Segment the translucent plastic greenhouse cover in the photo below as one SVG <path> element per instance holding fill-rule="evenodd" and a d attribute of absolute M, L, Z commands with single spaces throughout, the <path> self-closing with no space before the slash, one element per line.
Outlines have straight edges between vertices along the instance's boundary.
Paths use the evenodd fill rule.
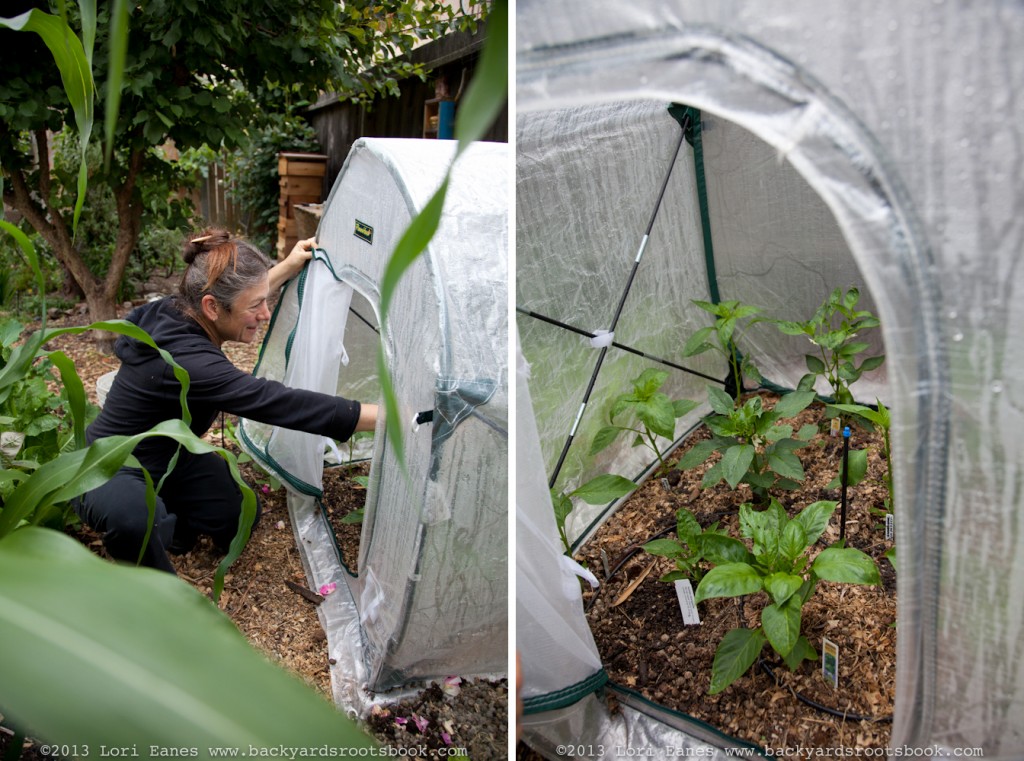
<path fill-rule="evenodd" d="M 335 665 L 332 671 L 336 699 L 360 712 L 367 707 L 366 689 L 381 693 L 413 682 L 460 675 L 504 673 L 507 667 L 507 192 L 507 145 L 473 143 L 454 165 L 439 228 L 428 247 L 398 282 L 384 336 L 379 335 L 380 286 L 384 268 L 398 239 L 439 186 L 454 155 L 454 141 L 361 138 L 355 143 L 328 199 L 317 234 L 319 249 L 301 276 L 287 285 L 276 309 L 256 373 L 292 385 L 377 403 L 379 394 L 375 361 L 382 342 L 405 429 L 405 475 L 379 423 L 375 437 L 356 576 L 345 569 L 319 506 L 324 462 L 350 459 L 347 444 L 243 420 L 242 433 L 247 449 L 288 485 L 290 510 L 312 586 L 335 582 L 339 588 L 319 606 Z"/>
<path fill-rule="evenodd" d="M 577 441 L 569 448 L 554 488 L 568 491 L 601 471 L 639 477 L 649 465 L 626 443 L 591 462 L 585 455 L 603 410 L 579 408 L 598 356 L 587 335 L 607 330 L 633 261 L 643 256 L 614 334 L 614 343 L 678 362 L 685 339 L 708 321 L 690 299 L 736 299 L 762 305 L 773 318 L 802 319 L 835 287 L 857 286 L 883 323 L 885 370 L 855 389 L 861 402 L 882 398 L 892 410 L 899 597 L 896 702 L 891 745 L 921 748 L 982 748 L 986 758 L 1024 758 L 1024 536 L 1020 518 L 1024 500 L 1021 330 L 1024 325 L 1024 234 L 1021 174 L 1024 8 L 1014 3 L 757 1 L 545 2 L 521 0 L 517 8 L 517 320 L 537 432 L 539 499 L 578 418 Z M 586 737 L 621 742 L 628 726 L 656 736 L 717 741 L 656 707 L 639 705 L 612 719 L 597 700 L 583 699 L 571 706 L 528 716 L 526 739 L 542 749 Z M 557 681 L 558 663 L 540 645 L 522 649 L 527 703 L 542 707 L 557 694 L 563 704 L 602 680 L 589 655 Z M 747 343 L 771 381 L 790 388 L 804 371 L 799 344 L 765 330 Z M 673 161 L 681 126 L 666 110 L 674 102 L 699 111 L 713 257 L 706 257 L 694 149 L 686 144 Z M 597 407 L 653 361 L 610 347 L 591 394 Z M 702 399 L 705 377 L 672 370 L 670 396 Z M 569 528 L 583 542 L 608 510 L 578 504 Z M 687 367 L 712 378 L 724 378 L 725 369 L 703 355 Z M 579 631 L 579 605 L 561 603 L 565 631 Z M 673 166 L 649 240 L 641 242 L 669 166 Z M 523 584 L 516 609 L 542 608 L 523 594 L 555 595 Z M 705 410 L 698 409 L 676 429 L 681 436 Z"/>

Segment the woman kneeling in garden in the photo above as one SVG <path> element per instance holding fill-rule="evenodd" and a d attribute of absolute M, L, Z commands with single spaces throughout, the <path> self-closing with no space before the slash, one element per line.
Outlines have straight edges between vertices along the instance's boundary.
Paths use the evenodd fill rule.
<path fill-rule="evenodd" d="M 260 324 L 270 319 L 268 295 L 302 270 L 315 244 L 314 238 L 298 242 L 287 258 L 273 266 L 262 252 L 222 230 L 210 230 L 185 242 L 184 257 L 187 264 L 177 295 L 137 307 L 126 319 L 142 328 L 189 373 L 190 385 L 187 399 L 192 418 L 191 429 L 198 437 L 207 432 L 221 411 L 273 425 L 346 440 L 357 431 L 374 430 L 378 407 L 322 393 L 286 387 L 279 382 L 255 377 L 235 367 L 219 348 L 225 341 L 254 342 Z M 213 453 L 194 455 L 182 449 L 158 496 L 152 534 L 142 557 L 142 564 L 174 573 L 167 553 L 180 554 L 191 549 L 200 534 L 209 535 L 218 549 L 225 553 L 238 528 L 242 495 L 223 458 Z M 99 416 L 87 429 L 87 442 L 114 435 L 132 435 L 147 431 L 162 421 L 181 417 L 180 385 L 168 363 L 152 348 L 128 337 L 119 338 L 114 349 L 122 363 Z M 105 548 L 114 559 L 136 563 L 148 526 L 145 478 L 140 468 L 123 467 L 109 482 L 84 495 L 75 506 L 80 518 L 103 535 Z M 167 437 L 148 437 L 133 453 L 157 484 L 163 477 L 178 444 Z"/>

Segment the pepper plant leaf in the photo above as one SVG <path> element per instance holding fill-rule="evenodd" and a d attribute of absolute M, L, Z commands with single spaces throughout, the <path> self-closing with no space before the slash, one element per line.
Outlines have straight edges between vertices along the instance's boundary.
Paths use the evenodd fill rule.
<path fill-rule="evenodd" d="M 789 654 L 783 657 L 789 669 L 795 671 L 804 660 L 817 660 L 819 656 L 817 652 L 805 637 L 801 635 L 798 639 L 796 644 Z"/>
<path fill-rule="evenodd" d="M 861 551 L 854 548 L 847 548 L 829 547 L 821 552 L 815 559 L 812 565 L 813 572 L 818 578 L 829 581 L 870 585 L 876 585 L 880 583 L 880 576 L 877 567 L 872 559 Z"/>
<path fill-rule="evenodd" d="M 731 488 L 735 489 L 743 478 L 753 461 L 756 450 L 752 445 L 745 444 L 729 447 L 725 452 L 722 459 L 722 467 L 725 478 Z"/>
<path fill-rule="evenodd" d="M 722 691 L 747 671 L 754 663 L 764 646 L 766 638 L 760 627 L 756 629 L 739 628 L 730 631 L 723 638 L 718 647 L 713 661 L 710 694 L 715 694 Z"/>
<path fill-rule="evenodd" d="M 695 601 L 699 603 L 704 600 L 721 597 L 732 597 L 755 593 L 762 590 L 763 586 L 762 578 L 753 567 L 745 563 L 726 563 L 715 567 L 706 574 L 698 586 L 695 595 Z"/>
<path fill-rule="evenodd" d="M 637 488 L 637 484 L 622 476 L 615 474 L 602 474 L 584 484 L 570 494 L 590 504 L 596 505 L 605 504 L 624 496 L 628 494 Z"/>
<path fill-rule="evenodd" d="M 779 655 L 784 657 L 789 654 L 795 646 L 800 635 L 801 617 L 801 606 L 798 600 L 794 602 L 794 598 L 790 597 L 787 602 L 779 605 L 773 603 L 766 606 L 761 613 L 761 623 L 768 641 Z"/>

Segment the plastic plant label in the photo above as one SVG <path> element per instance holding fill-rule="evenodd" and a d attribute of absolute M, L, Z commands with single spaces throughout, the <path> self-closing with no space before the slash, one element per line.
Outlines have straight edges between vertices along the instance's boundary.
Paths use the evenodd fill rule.
<path fill-rule="evenodd" d="M 822 673 L 823 677 L 826 681 L 831 683 L 835 689 L 838 685 L 838 671 L 839 649 L 837 644 L 823 637 L 822 644 Z"/>
<path fill-rule="evenodd" d="M 684 625 L 699 625 L 701 622 L 694 598 L 694 594 L 691 583 L 688 579 L 679 579 L 674 582 L 675 589 L 679 603 Z"/>
<path fill-rule="evenodd" d="M 885 540 L 892 540 L 894 536 L 894 516 L 890 513 L 885 516 Z"/>
<path fill-rule="evenodd" d="M 661 478 L 661 484 L 662 488 L 667 491 L 672 491 L 671 484 L 667 478 Z"/>
<path fill-rule="evenodd" d="M 831 419 L 830 428 L 830 436 L 839 436 L 841 431 L 841 426 L 840 419 L 837 417 Z"/>

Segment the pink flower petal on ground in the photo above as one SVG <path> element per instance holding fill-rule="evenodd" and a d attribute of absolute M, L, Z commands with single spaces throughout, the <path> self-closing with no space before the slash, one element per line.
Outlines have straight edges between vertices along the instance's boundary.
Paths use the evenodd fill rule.
<path fill-rule="evenodd" d="M 457 676 L 451 676 L 444 679 L 442 685 L 442 691 L 447 695 L 453 697 L 457 696 L 461 690 L 460 686 L 462 682 L 461 678 Z"/>
<path fill-rule="evenodd" d="M 261 490 L 263 494 L 268 494 L 270 493 L 270 489 L 269 485 L 265 484 L 261 485 Z"/>
<path fill-rule="evenodd" d="M 335 591 L 337 586 L 336 583 L 331 582 L 327 584 L 322 585 L 318 590 L 320 595 L 325 596 L 330 594 Z"/>
<path fill-rule="evenodd" d="M 429 724 L 428 720 L 424 718 L 414 714 L 412 717 L 418 730 L 422 734 L 426 729 Z"/>
<path fill-rule="evenodd" d="M 281 530 L 285 529 L 285 524 L 283 520 L 279 520 L 275 525 L 276 529 Z"/>
<path fill-rule="evenodd" d="M 446 746 L 450 746 L 452 743 L 450 734 L 446 732 L 441 732 L 441 738 L 443 742 L 444 742 Z"/>
<path fill-rule="evenodd" d="M 395 717 L 394 722 L 398 725 L 403 727 L 407 724 L 408 720 L 406 717 Z"/>

